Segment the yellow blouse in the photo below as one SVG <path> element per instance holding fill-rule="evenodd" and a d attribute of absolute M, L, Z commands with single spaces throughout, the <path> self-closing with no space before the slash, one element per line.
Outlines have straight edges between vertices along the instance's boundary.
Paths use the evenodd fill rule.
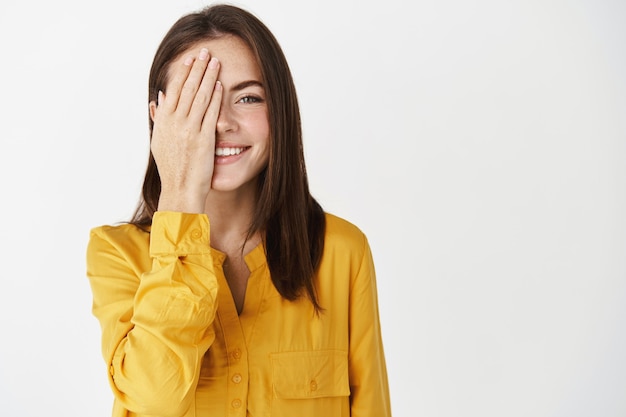
<path fill-rule="evenodd" d="M 358 228 L 344 220 L 328 214 L 324 250 L 317 279 L 319 301 L 323 311 L 317 316 L 310 301 L 305 297 L 293 302 L 283 299 L 272 284 L 262 244 L 244 257 L 250 272 L 242 313 L 238 314 L 222 268 L 225 255 L 209 246 L 210 225 L 206 215 L 157 211 L 149 234 L 132 225 L 104 226 L 92 229 L 87 251 L 87 273 L 93 293 L 93 313 L 101 324 L 103 356 L 109 368 L 109 379 L 114 395 L 113 416 L 250 417 L 284 416 L 289 417 L 386 417 L 391 415 L 387 377 L 379 321 L 374 265 L 366 237 Z"/>

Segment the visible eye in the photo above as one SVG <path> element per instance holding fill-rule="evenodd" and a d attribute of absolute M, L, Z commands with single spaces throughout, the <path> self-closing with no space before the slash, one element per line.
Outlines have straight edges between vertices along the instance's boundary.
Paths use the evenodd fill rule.
<path fill-rule="evenodd" d="M 238 101 L 241 103 L 245 104 L 260 103 L 263 101 L 262 98 L 255 96 L 248 95 L 248 96 L 243 97 Z"/>

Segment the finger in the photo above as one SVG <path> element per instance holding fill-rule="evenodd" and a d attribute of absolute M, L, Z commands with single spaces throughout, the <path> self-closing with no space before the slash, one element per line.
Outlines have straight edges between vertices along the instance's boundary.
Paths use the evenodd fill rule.
<path fill-rule="evenodd" d="M 222 101 L 223 87 L 220 81 L 216 81 L 212 96 L 207 110 L 202 121 L 201 131 L 209 136 L 215 140 L 215 135 L 216 127 Z"/>
<path fill-rule="evenodd" d="M 159 110 L 171 113 L 175 111 L 177 107 L 181 91 L 191 69 L 191 65 L 194 61 L 194 57 L 190 55 L 185 58 L 182 63 L 176 65 L 171 78 L 168 83 L 166 91 L 162 96 L 158 104 Z"/>
<path fill-rule="evenodd" d="M 202 48 L 197 58 L 193 64 L 190 72 L 182 87 L 177 108 L 177 112 L 183 115 L 188 115 L 202 81 L 207 68 L 209 55 L 207 48 Z"/>
<path fill-rule="evenodd" d="M 219 61 L 216 57 L 212 57 L 209 62 L 208 65 L 189 112 L 189 120 L 200 125 L 206 113 L 213 96 L 219 71 L 220 65 Z"/>

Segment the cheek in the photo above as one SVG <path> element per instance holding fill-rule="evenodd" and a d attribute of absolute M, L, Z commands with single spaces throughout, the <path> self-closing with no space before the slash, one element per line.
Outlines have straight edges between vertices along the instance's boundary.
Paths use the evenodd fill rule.
<path fill-rule="evenodd" d="M 254 112 L 248 119 L 249 127 L 254 134 L 257 138 L 259 142 L 265 142 L 269 147 L 269 137 L 270 133 L 269 122 L 268 118 L 267 111 L 263 110 L 263 111 Z"/>

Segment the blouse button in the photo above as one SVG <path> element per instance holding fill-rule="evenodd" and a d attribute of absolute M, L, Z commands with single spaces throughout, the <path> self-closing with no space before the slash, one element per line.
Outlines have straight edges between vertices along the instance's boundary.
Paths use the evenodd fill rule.
<path fill-rule="evenodd" d="M 242 380 L 242 376 L 239 374 L 234 374 L 232 378 L 232 380 L 235 384 L 239 384 Z"/>
<path fill-rule="evenodd" d="M 193 231 L 192 229 L 191 236 L 192 238 L 198 240 L 196 239 L 200 239 L 202 235 L 202 231 L 199 229 L 194 229 Z"/>
<path fill-rule="evenodd" d="M 242 354 L 240 349 L 237 348 L 232 351 L 232 354 L 233 358 L 238 359 L 240 359 Z"/>
<path fill-rule="evenodd" d="M 316 391 L 318 387 L 318 385 L 316 381 L 314 380 L 313 379 L 310 383 L 310 391 Z"/>
<path fill-rule="evenodd" d="M 241 400 L 237 399 L 234 399 L 231 404 L 233 408 L 240 408 L 242 404 Z"/>

